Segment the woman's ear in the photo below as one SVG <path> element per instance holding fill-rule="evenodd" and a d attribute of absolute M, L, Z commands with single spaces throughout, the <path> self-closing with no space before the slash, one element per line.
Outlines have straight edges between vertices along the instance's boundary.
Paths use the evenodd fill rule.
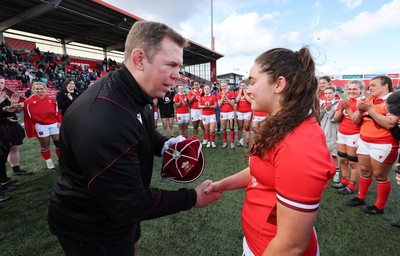
<path fill-rule="evenodd" d="M 285 89 L 286 85 L 286 81 L 285 77 L 281 76 L 277 78 L 276 83 L 275 93 L 279 94 L 280 93 Z"/>

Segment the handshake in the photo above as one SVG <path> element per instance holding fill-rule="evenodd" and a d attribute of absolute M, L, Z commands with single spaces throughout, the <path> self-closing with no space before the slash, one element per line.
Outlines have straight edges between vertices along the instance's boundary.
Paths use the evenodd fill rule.
<path fill-rule="evenodd" d="M 197 200 L 195 206 L 197 208 L 201 208 L 205 207 L 214 202 L 222 198 L 222 191 L 218 191 L 216 190 L 217 186 L 214 185 L 218 183 L 219 182 L 214 182 L 210 180 L 206 180 L 195 188 L 195 189 L 197 196 Z"/>

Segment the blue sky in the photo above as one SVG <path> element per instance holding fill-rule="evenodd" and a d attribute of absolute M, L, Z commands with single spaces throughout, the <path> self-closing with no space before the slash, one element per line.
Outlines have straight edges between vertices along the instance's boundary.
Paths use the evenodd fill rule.
<path fill-rule="evenodd" d="M 304 0 L 213 0 L 213 31 L 215 39 L 215 50 L 226 56 L 217 61 L 217 74 L 235 72 L 243 75 L 247 75 L 255 58 L 263 52 L 275 47 L 283 47 L 298 51 L 303 45 L 309 45 L 317 64 L 318 75 L 324 75 L 400 73 L 400 0 L 322 0 L 318 1 Z M 123 10 L 147 20 L 153 20 L 163 22 L 174 28 L 188 38 L 206 47 L 211 48 L 211 0 L 198 0 L 194 1 L 176 0 L 104 0 Z"/>

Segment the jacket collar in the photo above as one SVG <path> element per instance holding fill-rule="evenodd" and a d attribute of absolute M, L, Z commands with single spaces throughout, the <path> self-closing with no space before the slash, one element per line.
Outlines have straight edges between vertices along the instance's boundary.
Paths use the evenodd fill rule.
<path fill-rule="evenodd" d="M 124 90 L 130 98 L 134 98 L 136 103 L 137 104 L 143 107 L 148 104 L 153 104 L 153 101 L 151 97 L 150 97 L 143 91 L 138 83 L 132 75 L 124 64 L 122 64 L 121 68 L 116 71 L 116 72 L 120 72 L 121 76 L 119 77 L 125 82 L 121 84 L 124 86 Z"/>

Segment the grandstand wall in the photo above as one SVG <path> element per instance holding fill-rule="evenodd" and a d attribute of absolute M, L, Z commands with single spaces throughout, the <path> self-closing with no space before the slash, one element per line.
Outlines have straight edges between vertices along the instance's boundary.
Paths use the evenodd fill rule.
<path fill-rule="evenodd" d="M 37 47 L 43 52 L 47 52 L 47 51 L 62 55 L 64 53 L 62 44 L 54 39 L 38 35 L 19 31 L 11 30 L 7 30 L 4 34 L 4 38 L 6 43 L 11 42 L 13 44 L 10 44 L 14 49 L 32 50 Z M 66 48 L 66 53 L 71 56 L 79 57 L 94 60 L 96 61 L 103 60 L 105 57 L 113 59 L 119 63 L 123 63 L 123 53 L 116 51 L 107 52 L 106 56 L 102 48 L 83 44 L 75 43 L 65 44 Z M 24 44 L 31 47 L 27 48 L 19 48 L 19 46 Z M 14 45 L 17 40 L 18 42 L 14 48 L 13 43 Z M 29 45 L 35 44 L 33 48 Z"/>
<path fill-rule="evenodd" d="M 7 37 L 4 38 L 4 39 L 7 44 L 13 49 L 24 50 L 28 50 L 33 51 L 36 47 L 36 43 L 30 41 L 13 38 Z"/>

